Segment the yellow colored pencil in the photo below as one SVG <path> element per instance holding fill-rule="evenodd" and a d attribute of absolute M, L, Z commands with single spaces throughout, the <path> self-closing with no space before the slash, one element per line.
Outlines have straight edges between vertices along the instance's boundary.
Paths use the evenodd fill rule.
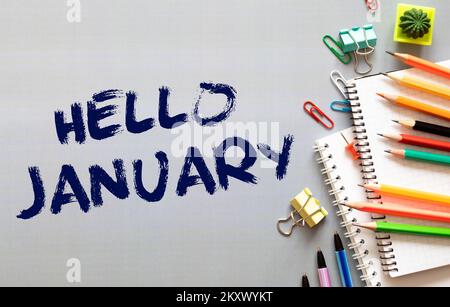
<path fill-rule="evenodd" d="M 411 189 L 394 186 L 383 184 L 366 184 L 361 186 L 365 188 L 365 189 L 373 191 L 380 194 L 384 194 L 406 198 L 411 199 L 421 200 L 428 201 L 445 205 L 450 206 L 450 195 L 445 195 L 427 192 Z"/>
<path fill-rule="evenodd" d="M 450 88 L 416 78 L 409 76 L 404 73 L 398 72 L 394 74 L 392 73 L 384 74 L 384 75 L 395 81 L 396 81 L 405 86 L 419 90 L 423 92 L 427 93 L 444 98 L 450 101 Z"/>
<path fill-rule="evenodd" d="M 450 110 L 433 106 L 429 104 L 406 97 L 402 96 L 385 94 L 381 93 L 376 93 L 381 97 L 389 101 L 397 104 L 401 106 L 405 107 L 419 111 L 423 113 L 430 114 L 450 121 Z"/>

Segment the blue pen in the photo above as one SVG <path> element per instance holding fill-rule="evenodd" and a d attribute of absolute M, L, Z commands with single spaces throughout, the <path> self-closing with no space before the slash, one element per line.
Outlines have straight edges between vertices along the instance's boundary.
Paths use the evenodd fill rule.
<path fill-rule="evenodd" d="M 341 280 L 343 287 L 353 287 L 353 284 L 347 256 L 341 239 L 338 233 L 335 233 L 334 238 L 334 239 L 336 254 L 337 261 L 340 273 Z"/>

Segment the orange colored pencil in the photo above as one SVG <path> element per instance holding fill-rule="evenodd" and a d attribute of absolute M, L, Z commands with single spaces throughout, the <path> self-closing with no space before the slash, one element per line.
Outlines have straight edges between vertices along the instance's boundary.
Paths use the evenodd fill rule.
<path fill-rule="evenodd" d="M 405 107 L 419 111 L 423 113 L 434 115 L 434 116 L 450 120 L 450 110 L 433 106 L 429 104 L 409 98 L 402 96 L 392 95 L 380 93 L 377 93 L 377 95 L 389 101 Z"/>
<path fill-rule="evenodd" d="M 387 51 L 385 52 L 389 54 L 404 62 L 407 65 L 445 78 L 450 79 L 450 68 L 445 67 L 423 59 L 412 55 L 401 53 L 394 53 Z"/>
<path fill-rule="evenodd" d="M 356 202 L 352 203 L 347 203 L 343 205 L 360 211 L 391 216 L 394 216 L 410 218 L 422 220 L 426 220 L 450 223 L 450 212 L 442 212 L 438 211 L 407 207 L 401 206 L 396 204 L 383 202 L 383 204 L 376 204 L 364 202 Z"/>
<path fill-rule="evenodd" d="M 426 93 L 441 97 L 450 100 L 450 88 L 448 87 L 442 86 L 435 83 L 431 83 L 420 79 L 409 76 L 402 72 L 397 72 L 395 73 L 382 74 L 393 80 L 398 82 L 404 86 L 416 89 Z"/>
<path fill-rule="evenodd" d="M 446 195 L 422 191 L 400 187 L 383 184 L 366 184 L 361 186 L 365 188 L 365 189 L 373 191 L 376 193 L 389 195 L 403 198 L 420 200 L 432 202 L 439 203 L 443 205 L 450 206 L 450 195 Z"/>

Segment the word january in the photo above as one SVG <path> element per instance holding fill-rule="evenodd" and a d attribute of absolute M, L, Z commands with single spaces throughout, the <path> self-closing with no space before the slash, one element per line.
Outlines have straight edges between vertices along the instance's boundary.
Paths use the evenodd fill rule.
<path fill-rule="evenodd" d="M 257 144 L 256 150 L 247 140 L 235 136 L 226 138 L 214 151 L 218 183 L 217 184 L 199 149 L 193 146 L 188 148 L 183 166 L 177 183 L 176 194 L 181 197 L 187 194 L 188 188 L 203 183 L 206 192 L 212 195 L 220 188 L 228 190 L 230 177 L 249 184 L 257 184 L 257 179 L 249 170 L 257 160 L 257 150 L 265 157 L 277 163 L 275 172 L 278 180 L 282 180 L 287 172 L 293 136 L 287 135 L 284 139 L 283 146 L 280 152 L 275 152 L 268 144 Z M 136 116 L 137 94 L 131 91 L 125 93 L 119 90 L 107 90 L 93 95 L 92 100 L 87 102 L 87 125 L 83 117 L 84 111 L 82 104 L 78 103 L 71 104 L 71 120 L 63 111 L 57 110 L 54 117 L 57 137 L 62 146 L 68 146 L 70 133 L 74 135 L 75 142 L 82 146 L 85 142 L 88 134 L 92 139 L 99 141 L 113 137 L 125 130 L 133 134 L 140 134 L 155 128 L 157 122 L 153 117 L 137 121 Z M 123 159 L 114 159 L 112 163 L 115 175 L 110 175 L 99 165 L 94 164 L 89 167 L 90 183 L 90 197 L 81 183 L 74 167 L 69 164 L 62 165 L 51 203 L 50 211 L 54 214 L 60 214 L 63 205 L 77 202 L 81 210 L 86 213 L 90 210 L 92 201 L 94 207 L 103 206 L 102 187 L 119 199 L 126 199 L 131 195 Z M 214 126 L 228 119 L 235 109 L 236 101 L 236 92 L 233 87 L 225 84 L 200 83 L 201 93 L 193 108 L 191 118 L 200 126 Z M 165 195 L 169 173 L 169 160 L 165 152 L 159 151 L 154 155 L 159 165 L 159 173 L 156 187 L 150 190 L 143 181 L 144 164 L 142 160 L 134 160 L 131 165 L 135 192 L 142 199 L 151 203 L 160 201 Z M 28 170 L 34 194 L 34 200 L 31 206 L 16 216 L 20 219 L 30 219 L 41 213 L 46 204 L 46 189 L 38 166 L 31 166 Z M 159 106 L 158 117 L 159 125 L 165 129 L 171 129 L 187 123 L 189 116 L 185 112 L 174 116 L 169 115 L 168 99 L 171 91 L 166 87 L 160 87 L 159 92 Z M 225 95 L 226 101 L 224 109 L 216 115 L 209 117 L 201 116 L 199 110 L 202 97 L 206 95 Z M 125 127 L 115 123 L 101 128 L 101 121 L 116 115 L 118 106 L 114 101 L 119 102 L 125 99 Z M 231 147 L 238 147 L 245 153 L 237 167 L 226 162 L 225 154 Z M 193 174 L 194 167 L 197 174 Z"/>

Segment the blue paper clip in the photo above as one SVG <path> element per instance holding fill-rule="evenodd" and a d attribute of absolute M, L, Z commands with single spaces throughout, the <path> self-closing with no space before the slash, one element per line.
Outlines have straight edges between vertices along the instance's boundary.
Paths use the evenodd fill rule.
<path fill-rule="evenodd" d="M 330 107 L 333 111 L 346 113 L 350 113 L 352 112 L 351 105 L 350 101 L 346 100 L 336 100 L 338 101 L 333 101 L 330 105 Z"/>

